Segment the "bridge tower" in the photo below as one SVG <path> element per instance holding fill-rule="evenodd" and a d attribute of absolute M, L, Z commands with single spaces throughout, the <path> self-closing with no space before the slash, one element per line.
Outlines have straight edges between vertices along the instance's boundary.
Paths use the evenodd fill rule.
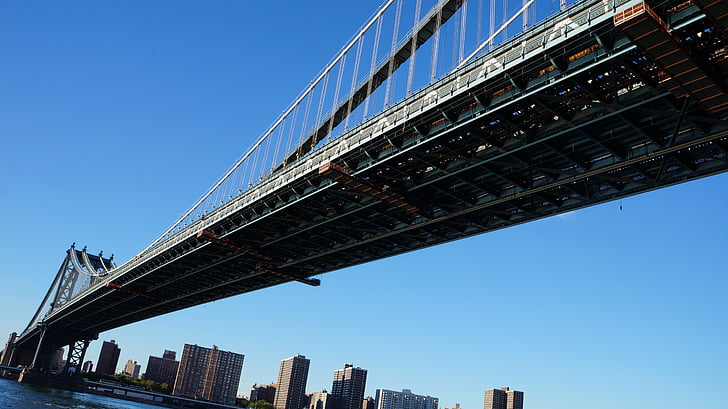
<path fill-rule="evenodd" d="M 80 372 L 87 348 L 92 340 L 98 339 L 98 333 L 89 333 L 69 327 L 58 328 L 46 319 L 51 313 L 61 311 L 65 306 L 96 284 L 115 267 L 113 256 L 104 259 L 102 252 L 97 255 L 89 254 L 85 247 L 81 250 L 76 249 L 75 242 L 66 252 L 66 256 L 53 282 L 41 304 L 27 327 L 17 339 L 13 336 L 3 352 L 3 361 L 12 366 L 26 366 L 18 381 L 22 382 L 49 384 L 44 380 L 50 374 L 51 362 L 54 352 L 58 349 L 67 346 L 66 362 L 60 372 L 52 375 L 59 375 L 73 377 Z"/>

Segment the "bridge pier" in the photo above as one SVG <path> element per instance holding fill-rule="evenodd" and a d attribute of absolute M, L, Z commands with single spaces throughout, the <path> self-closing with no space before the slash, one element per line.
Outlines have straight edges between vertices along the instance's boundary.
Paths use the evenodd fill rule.
<path fill-rule="evenodd" d="M 97 339 L 97 335 L 91 336 L 83 335 L 70 338 L 61 333 L 51 331 L 46 327 L 41 329 L 39 340 L 29 366 L 22 370 L 18 377 L 18 382 L 52 387 L 74 391 L 81 391 L 83 387 L 83 382 L 80 376 L 77 376 L 80 372 L 87 349 L 91 341 Z M 70 347 L 66 356 L 66 363 L 60 373 L 51 373 L 51 361 L 57 348 L 67 345 Z"/>
<path fill-rule="evenodd" d="M 83 391 L 83 380 L 79 377 L 71 377 L 60 374 L 53 374 L 29 368 L 25 368 L 21 372 L 18 378 L 18 382 L 50 387 L 74 391 Z"/>

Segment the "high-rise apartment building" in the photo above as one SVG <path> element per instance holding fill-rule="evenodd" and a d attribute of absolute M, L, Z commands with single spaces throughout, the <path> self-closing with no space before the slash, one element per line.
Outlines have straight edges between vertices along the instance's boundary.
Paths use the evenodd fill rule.
<path fill-rule="evenodd" d="M 358 367 L 354 367 L 350 364 L 345 364 L 344 368 L 335 370 L 332 388 L 332 409 L 361 409 L 364 396 L 365 387 L 366 383 L 367 371 Z"/>
<path fill-rule="evenodd" d="M 305 358 L 305 356 L 299 354 L 290 358 L 281 361 L 274 403 L 275 409 L 302 409 L 306 406 L 305 399 L 305 390 L 306 386 L 310 360 Z"/>
<path fill-rule="evenodd" d="M 484 409 L 523 409 L 523 392 L 512 390 L 508 387 L 504 387 L 500 389 L 489 389 L 485 390 L 484 403 Z"/>
<path fill-rule="evenodd" d="M 149 356 L 147 367 L 144 377 L 145 380 L 151 380 L 160 383 L 165 383 L 170 386 L 174 385 L 179 365 L 179 361 L 175 360 L 176 356 L 176 352 L 174 351 L 165 350 L 162 357 Z"/>
<path fill-rule="evenodd" d="M 439 400 L 438 398 L 425 395 L 419 395 L 413 394 L 411 390 L 407 389 L 403 389 L 401 392 L 397 391 L 382 389 L 376 389 L 376 409 L 438 409 Z"/>
<path fill-rule="evenodd" d="M 55 372 L 59 372 L 64 369 L 65 364 L 64 355 L 65 351 L 64 348 L 59 348 L 54 351 L 50 363 L 50 371 Z"/>
<path fill-rule="evenodd" d="M 319 392 L 315 392 L 311 394 L 309 400 L 308 405 L 308 409 L 330 409 L 331 405 L 330 406 L 331 401 L 330 397 L 331 395 L 325 390 Z"/>
<path fill-rule="evenodd" d="M 264 401 L 268 402 L 272 404 L 274 403 L 277 386 L 277 384 L 261 385 L 254 384 L 251 389 L 250 396 L 250 402 Z"/>
<path fill-rule="evenodd" d="M 376 400 L 372 397 L 366 397 L 363 401 L 362 405 L 362 409 L 375 409 L 376 407 Z"/>
<path fill-rule="evenodd" d="M 130 359 L 129 359 L 125 365 L 123 372 L 124 375 L 129 376 L 133 378 L 139 378 L 139 374 L 141 369 L 141 367 L 137 362 Z"/>
<path fill-rule="evenodd" d="M 523 409 L 523 392 L 519 391 L 513 391 L 506 389 L 506 409 Z"/>
<path fill-rule="evenodd" d="M 96 373 L 101 374 L 114 375 L 116 370 L 121 349 L 119 347 L 113 339 L 110 342 L 104 341 L 97 362 L 96 369 Z"/>
<path fill-rule="evenodd" d="M 242 354 L 219 350 L 215 345 L 212 349 L 193 345 L 185 344 L 179 364 L 179 368 L 174 386 L 173 395 L 192 398 L 201 398 L 211 401 L 230 405 L 234 404 L 242 370 L 244 358 Z"/>
<path fill-rule="evenodd" d="M 93 371 L 93 365 L 92 361 L 85 361 L 82 367 L 82 372 L 85 373 L 89 373 Z"/>

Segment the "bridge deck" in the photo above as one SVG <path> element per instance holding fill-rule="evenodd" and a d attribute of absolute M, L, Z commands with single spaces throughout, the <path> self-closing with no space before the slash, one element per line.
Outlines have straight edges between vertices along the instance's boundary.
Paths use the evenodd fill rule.
<path fill-rule="evenodd" d="M 73 334 L 91 334 L 202 303 L 506 227 L 725 171 L 728 167 L 728 124 L 692 99 L 670 91 L 675 81 L 614 25 L 615 14 L 639 2 L 626 0 L 617 2 L 587 1 L 544 23 L 386 111 L 356 129 L 270 176 L 250 191 L 157 246 L 127 262 L 94 287 L 46 318 L 46 322 Z M 659 9 L 693 62 L 703 68 L 710 60 L 724 65 L 719 53 L 726 39 L 719 36 L 710 44 L 691 44 L 686 38 L 712 24 L 694 5 L 669 12 L 666 6 Z M 21 342 L 30 342 L 38 333 L 33 327 L 23 335 Z M 726 77 L 710 79 L 723 88 Z"/>

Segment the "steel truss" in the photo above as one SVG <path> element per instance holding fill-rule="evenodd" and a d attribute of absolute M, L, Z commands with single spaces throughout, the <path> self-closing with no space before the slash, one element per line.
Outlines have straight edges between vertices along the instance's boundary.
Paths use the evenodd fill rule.
<path fill-rule="evenodd" d="M 501 64 L 486 57 L 379 115 L 349 137 L 331 143 L 336 153 L 317 163 L 316 156 L 281 170 L 278 176 L 286 181 L 255 193 L 190 227 L 190 232 L 133 259 L 119 273 L 103 279 L 89 291 L 47 317 L 49 323 L 76 332 L 96 333 L 140 320 L 214 300 L 294 280 L 314 284 L 310 276 L 534 220 L 726 171 L 728 167 L 728 125 L 724 113 L 710 112 L 698 100 L 674 87 L 676 82 L 608 19 L 603 19 L 576 35 L 566 36 L 558 47 L 532 50 L 515 63 Z M 690 41 L 713 24 L 694 6 L 675 8 L 680 3 L 667 1 L 657 11 L 671 26 L 671 35 L 696 65 L 725 64 L 719 52 L 726 47 L 726 36 L 716 29 L 710 43 Z M 704 69 L 713 84 L 725 84 L 727 72 Z M 40 333 L 31 331 L 23 336 L 28 341 Z M 495 71 L 477 71 L 490 65 L 498 67 Z"/>

